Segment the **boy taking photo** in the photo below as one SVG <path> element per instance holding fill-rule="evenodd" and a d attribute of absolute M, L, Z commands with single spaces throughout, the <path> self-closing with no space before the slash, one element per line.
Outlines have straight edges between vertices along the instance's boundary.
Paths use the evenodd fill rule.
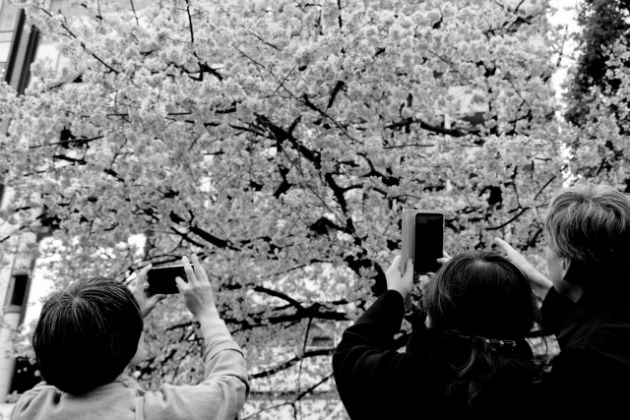
<path fill-rule="evenodd" d="M 211 283 L 195 255 L 191 266 L 186 256 L 182 259 L 188 282 L 177 277 L 177 285 L 187 307 L 199 322 L 205 345 L 204 363 L 205 377 L 200 384 L 179 386 L 164 384 L 156 392 L 147 392 L 132 378 L 123 371 L 128 366 L 133 366 L 144 358 L 143 319 L 164 296 L 147 297 L 143 287 L 149 266 L 140 271 L 133 292 L 120 282 L 102 278 L 76 282 L 63 291 L 55 292 L 45 303 L 33 336 L 33 346 L 44 381 L 22 395 L 17 402 L 10 416 L 11 420 L 62 419 L 88 419 L 92 420 L 119 419 L 175 420 L 180 419 L 235 419 L 246 399 L 249 388 L 245 361 L 241 349 L 231 336 L 216 309 Z"/>

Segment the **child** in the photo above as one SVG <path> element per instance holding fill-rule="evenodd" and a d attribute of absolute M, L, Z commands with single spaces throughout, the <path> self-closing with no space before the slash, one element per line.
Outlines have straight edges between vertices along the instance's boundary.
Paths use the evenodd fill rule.
<path fill-rule="evenodd" d="M 22 395 L 16 403 L 10 418 L 14 420 L 37 419 L 91 419 L 130 419 L 167 420 L 188 419 L 234 419 L 244 403 L 249 389 L 245 362 L 241 350 L 218 315 L 210 282 L 197 258 L 193 255 L 193 267 L 186 258 L 182 258 L 188 281 L 176 280 L 187 307 L 200 323 L 200 328 L 205 341 L 205 378 L 200 384 L 176 386 L 165 384 L 156 392 L 145 392 L 136 381 L 123 372 L 128 365 L 133 365 L 142 359 L 144 351 L 142 335 L 143 320 L 161 297 L 148 298 L 142 290 L 148 267 L 139 273 L 134 294 L 120 282 L 106 279 L 93 279 L 73 284 L 65 290 L 54 293 L 45 304 L 33 336 L 33 346 L 44 381 Z"/>

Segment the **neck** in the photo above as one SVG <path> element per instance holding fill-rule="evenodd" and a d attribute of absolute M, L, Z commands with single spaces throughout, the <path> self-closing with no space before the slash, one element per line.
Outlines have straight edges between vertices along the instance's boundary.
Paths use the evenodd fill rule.
<path fill-rule="evenodd" d="M 566 280 L 562 280 L 553 285 L 554 287 L 559 294 L 569 299 L 575 303 L 582 297 L 584 290 L 582 286 L 571 284 L 565 281 Z"/>

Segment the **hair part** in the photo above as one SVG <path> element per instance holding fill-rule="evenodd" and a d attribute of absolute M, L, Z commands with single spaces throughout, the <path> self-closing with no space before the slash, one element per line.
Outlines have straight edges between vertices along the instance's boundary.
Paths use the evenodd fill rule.
<path fill-rule="evenodd" d="M 33 335 L 33 345 L 40 370 L 45 381 L 63 391 L 73 395 L 79 395 L 112 381 L 121 373 L 136 353 L 143 327 L 143 321 L 137 301 L 129 289 L 120 282 L 105 278 L 94 278 L 88 280 L 75 282 L 63 291 L 54 292 L 45 303 Z"/>

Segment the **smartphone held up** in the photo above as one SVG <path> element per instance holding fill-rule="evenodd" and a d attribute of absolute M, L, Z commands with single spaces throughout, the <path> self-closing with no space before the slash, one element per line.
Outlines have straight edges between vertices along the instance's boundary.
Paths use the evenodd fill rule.
<path fill-rule="evenodd" d="M 404 267 L 408 259 L 412 259 L 414 266 L 414 276 L 425 274 L 431 272 L 435 272 L 440 268 L 440 264 L 437 260 L 443 256 L 444 236 L 444 214 L 436 211 L 410 210 L 404 210 L 402 216 L 402 241 L 401 264 Z"/>
<path fill-rule="evenodd" d="M 147 272 L 148 293 L 150 297 L 157 294 L 174 294 L 179 293 L 175 280 L 179 276 L 182 280 L 187 281 L 187 277 L 183 265 L 180 263 L 176 264 L 172 264 L 153 267 Z"/>

